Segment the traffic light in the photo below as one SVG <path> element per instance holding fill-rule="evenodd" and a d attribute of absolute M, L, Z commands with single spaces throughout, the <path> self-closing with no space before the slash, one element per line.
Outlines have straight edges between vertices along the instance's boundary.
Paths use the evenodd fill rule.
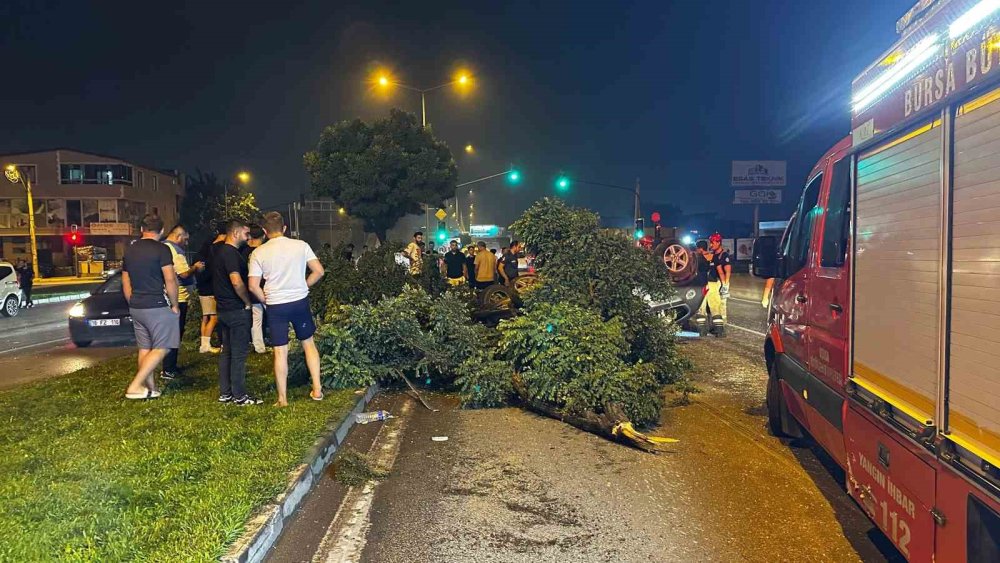
<path fill-rule="evenodd" d="M 508 174 L 508 181 L 512 184 L 516 184 L 520 182 L 521 176 L 519 170 L 512 168 Z"/>
<path fill-rule="evenodd" d="M 445 221 L 439 221 L 436 233 L 436 237 L 439 242 L 443 242 L 447 240 L 448 236 L 448 232 Z"/>
<path fill-rule="evenodd" d="M 635 221 L 635 226 L 634 237 L 637 241 L 644 237 L 644 218 L 637 218 Z"/>
<path fill-rule="evenodd" d="M 71 246 L 75 247 L 80 245 L 84 242 L 81 234 L 78 230 L 78 226 L 74 224 L 70 226 L 70 230 L 65 236 L 67 243 Z"/>
<path fill-rule="evenodd" d="M 555 186 L 557 190 L 563 192 L 568 191 L 571 182 L 569 178 L 565 175 L 561 175 L 556 179 Z"/>

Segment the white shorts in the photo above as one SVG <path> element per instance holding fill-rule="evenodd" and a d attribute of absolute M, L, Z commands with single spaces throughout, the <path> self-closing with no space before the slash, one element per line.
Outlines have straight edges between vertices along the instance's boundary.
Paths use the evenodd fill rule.
<path fill-rule="evenodd" d="M 202 316 L 211 316 L 217 314 L 216 301 L 215 296 L 199 296 L 199 301 L 202 311 Z"/>

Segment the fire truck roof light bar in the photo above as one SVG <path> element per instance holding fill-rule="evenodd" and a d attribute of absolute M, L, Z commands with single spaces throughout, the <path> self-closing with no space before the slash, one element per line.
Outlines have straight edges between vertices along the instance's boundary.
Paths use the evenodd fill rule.
<path fill-rule="evenodd" d="M 894 68 L 885 72 L 855 96 L 853 100 L 855 113 L 862 111 L 874 102 L 880 96 L 897 84 L 913 71 L 930 58 L 940 49 L 939 38 L 938 34 L 933 34 L 920 41 L 904 56 Z"/>
<path fill-rule="evenodd" d="M 1000 8 L 1000 0 L 983 0 L 958 18 L 950 25 L 949 30 L 950 38 L 954 39 L 959 37 L 982 21 L 984 19 Z"/>

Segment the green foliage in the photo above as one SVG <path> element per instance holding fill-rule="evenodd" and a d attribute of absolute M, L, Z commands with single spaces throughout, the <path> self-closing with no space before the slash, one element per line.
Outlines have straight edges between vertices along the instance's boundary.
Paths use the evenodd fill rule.
<path fill-rule="evenodd" d="M 529 307 L 535 304 L 571 303 L 598 312 L 603 320 L 617 319 L 621 322 L 627 344 L 626 359 L 630 362 L 642 361 L 654 364 L 657 379 L 662 382 L 673 381 L 684 368 L 684 362 L 677 356 L 674 338 L 677 327 L 667 320 L 652 313 L 644 298 L 645 294 L 657 299 L 665 299 L 674 293 L 666 267 L 648 252 L 636 246 L 633 241 L 614 232 L 598 228 L 599 217 L 589 210 L 568 207 L 562 200 L 548 198 L 536 202 L 511 227 L 530 248 L 538 252 L 535 263 L 542 283 L 525 297 Z"/>
<path fill-rule="evenodd" d="M 484 350 L 477 353 L 463 362 L 458 371 L 461 375 L 454 381 L 459 389 L 462 405 L 468 408 L 494 408 L 503 406 L 510 403 L 515 394 L 512 383 L 513 370 L 510 362 L 496 358 L 491 350 Z"/>
<path fill-rule="evenodd" d="M 530 308 L 523 316 L 500 323 L 501 351 L 519 373 L 530 398 L 556 405 L 570 413 L 581 414 L 590 411 L 601 414 L 610 403 L 619 403 L 635 424 L 649 424 L 656 421 L 661 403 L 653 367 L 643 364 L 631 366 L 625 362 L 626 343 L 621 322 L 616 319 L 605 321 L 595 311 L 568 303 L 551 304 L 539 303 Z"/>
<path fill-rule="evenodd" d="M 320 361 L 322 384 L 324 388 L 340 389 L 366 387 L 376 382 L 377 373 L 370 358 L 364 353 L 351 332 L 331 322 L 320 326 L 314 336 L 314 340 L 320 353 Z M 290 358 L 290 373 L 304 378 L 308 373 L 303 354 L 298 349 Z"/>
<path fill-rule="evenodd" d="M 257 222 L 261 214 L 254 195 L 241 186 L 221 179 L 213 173 L 197 170 L 194 175 L 188 176 L 180 209 L 180 222 L 186 226 L 191 236 L 190 248 L 199 248 L 206 240 L 214 237 L 216 222 L 229 217 L 242 219 L 247 222 Z"/>
<path fill-rule="evenodd" d="M 409 280 L 409 284 L 419 287 L 432 296 L 438 296 L 445 292 L 448 287 L 447 281 L 441 272 L 438 261 L 441 255 L 433 254 L 435 255 L 425 255 L 420 275 L 416 277 L 411 276 Z"/>
<path fill-rule="evenodd" d="M 117 357 L 77 373 L 0 392 L 0 412 L 5 413 L 0 435 L 0 528 L 10 531 L 0 534 L 0 561 L 216 561 L 244 529 L 246 521 L 287 486 L 288 472 L 297 466 L 318 437 L 349 412 L 356 398 L 352 390 L 329 392 L 322 403 L 307 399 L 308 387 L 290 387 L 290 406 L 281 410 L 267 407 L 241 408 L 217 404 L 217 356 L 197 353 L 197 347 L 184 345 L 180 356 L 189 377 L 169 383 L 160 399 L 153 401 L 126 401 L 121 396 L 135 369 L 135 354 Z M 248 359 L 248 387 L 269 405 L 276 399 L 273 391 L 265 392 L 273 382 L 270 356 L 251 355 Z"/>
<path fill-rule="evenodd" d="M 387 117 L 367 124 L 359 119 L 344 121 L 324 129 L 315 150 L 304 154 L 304 165 L 310 178 L 313 193 L 319 196 L 328 196 L 347 208 L 352 216 L 364 221 L 366 230 L 375 233 L 382 242 L 386 240 L 386 231 L 405 215 L 421 212 L 424 204 L 438 204 L 453 196 L 457 177 L 457 167 L 448 146 L 435 138 L 430 129 L 420 125 L 415 115 L 394 108 Z"/>
<path fill-rule="evenodd" d="M 325 276 L 310 289 L 310 304 L 314 317 L 325 321 L 341 304 L 360 302 L 359 295 L 360 279 L 354 264 L 339 257 L 345 246 L 339 245 L 331 249 L 323 249 L 316 255 L 325 269 Z"/>
<path fill-rule="evenodd" d="M 345 302 L 356 304 L 365 301 L 375 303 L 385 298 L 397 296 L 402 292 L 404 286 L 410 278 L 405 267 L 395 262 L 395 255 L 404 248 L 400 243 L 386 242 L 362 255 L 357 264 L 357 271 L 358 281 L 355 293 L 356 297 Z"/>

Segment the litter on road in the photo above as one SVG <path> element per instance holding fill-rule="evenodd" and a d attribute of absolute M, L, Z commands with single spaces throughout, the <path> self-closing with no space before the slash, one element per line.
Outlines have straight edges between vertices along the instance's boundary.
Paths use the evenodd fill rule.
<path fill-rule="evenodd" d="M 360 424 L 366 424 L 373 422 L 385 420 L 390 418 L 394 418 L 388 411 L 381 410 L 373 412 L 356 413 L 355 418 L 356 422 Z"/>
<path fill-rule="evenodd" d="M 432 436 L 432 441 L 441 442 L 449 441 L 447 436 L 434 436 L 433 438 Z"/>

